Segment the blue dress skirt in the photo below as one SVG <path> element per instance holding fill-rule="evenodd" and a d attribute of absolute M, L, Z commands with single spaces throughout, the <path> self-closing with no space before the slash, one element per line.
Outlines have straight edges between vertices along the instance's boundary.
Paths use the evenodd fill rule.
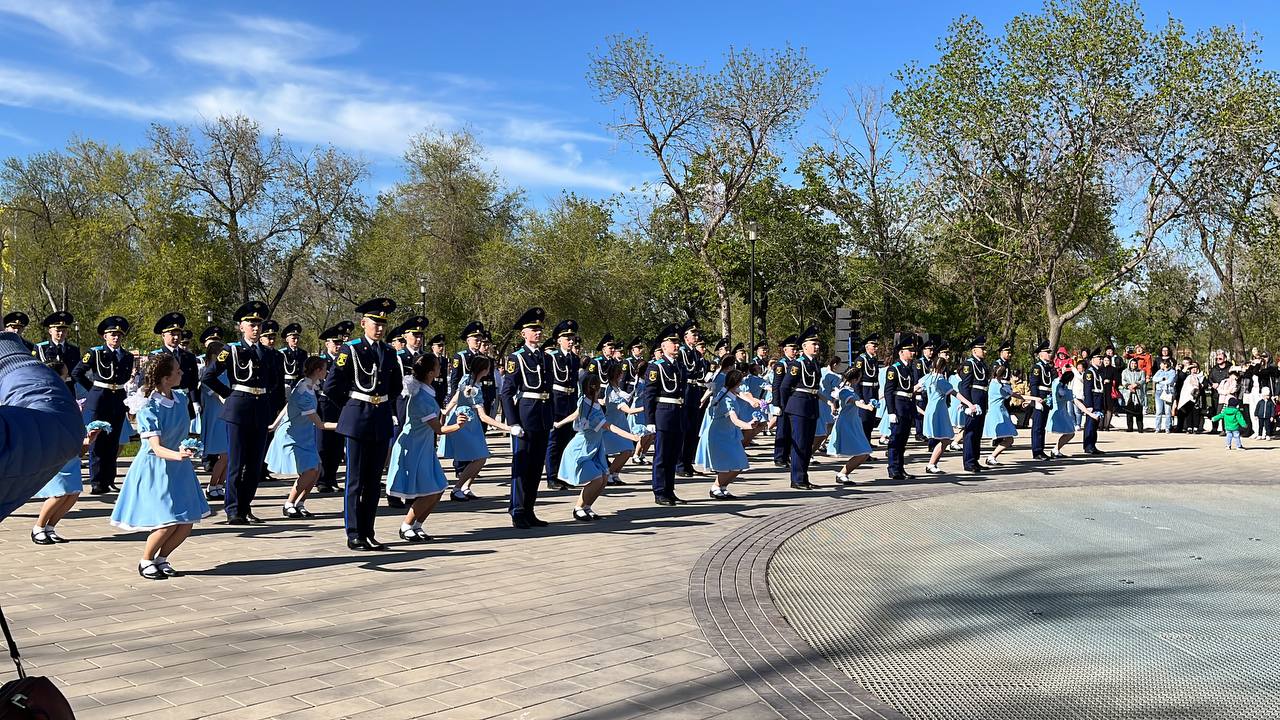
<path fill-rule="evenodd" d="M 952 439 L 954 435 L 954 425 L 948 408 L 947 401 L 954 388 L 946 378 L 936 373 L 930 373 L 922 379 L 926 397 L 926 406 L 923 419 L 923 434 L 927 439 Z M 962 406 L 958 399 L 952 398 L 953 402 Z"/>
<path fill-rule="evenodd" d="M 710 419 L 706 433 L 700 438 L 699 447 L 706 459 L 706 463 L 699 465 L 712 473 L 742 471 L 749 468 L 749 461 L 742 443 L 743 439 L 742 430 L 731 421 L 730 412 L 737 413 L 733 396 L 721 390 L 711 401 L 706 414 Z"/>
<path fill-rule="evenodd" d="M 586 397 L 579 397 L 577 409 L 579 415 L 572 425 L 576 433 L 565 449 L 557 473 L 559 479 L 573 486 L 584 486 L 608 473 L 608 460 L 603 445 L 603 433 L 609 432 L 603 428 L 607 421 L 604 411 L 597 402 L 590 402 Z"/>
<path fill-rule="evenodd" d="M 226 424 L 221 416 L 223 409 L 223 399 L 206 386 L 201 385 L 201 441 L 204 447 L 205 456 L 222 455 L 227 453 L 229 440 Z M 222 382 L 227 383 L 227 374 L 223 373 L 221 377 Z"/>
<path fill-rule="evenodd" d="M 1007 383 L 994 381 L 989 385 L 988 399 L 983 430 L 983 438 L 988 439 L 1012 438 L 1018 435 L 1016 426 L 1011 417 L 1007 402 L 1012 395 L 1012 387 Z"/>
<path fill-rule="evenodd" d="M 436 455 L 435 432 L 428 422 L 440 416 L 440 409 L 431 386 L 416 385 L 406 405 L 405 421 L 393 443 L 388 471 L 388 495 L 408 500 L 441 493 L 448 487 L 448 480 Z"/>
<path fill-rule="evenodd" d="M 1051 394 L 1051 410 L 1048 423 L 1050 431 L 1059 434 L 1071 434 L 1077 431 L 1076 423 L 1077 411 L 1074 405 L 1074 394 L 1069 386 L 1056 379 L 1052 383 Z"/>
<path fill-rule="evenodd" d="M 81 455 L 77 454 L 67 462 L 61 470 L 32 497 L 36 498 L 60 497 L 81 493 L 83 488 Z"/>
<path fill-rule="evenodd" d="M 830 405 L 835 402 L 834 394 L 835 390 L 840 383 L 840 375 L 827 368 L 822 368 L 820 378 L 818 392 L 819 399 L 818 404 L 819 415 L 815 433 L 815 437 L 821 437 L 826 436 L 831 432 L 835 417 Z"/>
<path fill-rule="evenodd" d="M 954 429 L 963 426 L 965 421 L 964 410 L 966 408 L 958 396 L 951 396 L 949 403 L 949 418 Z M 960 376 L 953 374 L 948 377 L 948 384 L 953 388 L 959 388 Z"/>
<path fill-rule="evenodd" d="M 309 381 L 304 379 L 297 384 L 289 395 L 286 407 L 286 415 L 274 434 L 266 456 L 267 467 L 272 473 L 287 476 L 297 476 L 309 470 L 318 469 L 321 464 L 318 452 L 318 429 L 310 418 L 317 415 L 317 396 Z"/>
<path fill-rule="evenodd" d="M 141 448 L 130 465 L 111 515 L 111 525 L 130 531 L 148 531 L 179 524 L 193 524 L 212 514 L 196 476 L 191 460 L 171 461 L 155 456 L 148 438 L 159 437 L 161 446 L 176 451 L 188 436 L 190 421 L 187 408 L 188 399 L 184 391 L 174 389 L 172 400 L 157 392 L 152 394 L 136 413 L 136 422 L 142 442 Z"/>
<path fill-rule="evenodd" d="M 450 459 L 460 463 L 465 463 L 490 457 L 490 452 L 484 434 L 484 426 L 476 410 L 477 402 L 483 402 L 483 391 L 481 385 L 475 382 L 470 374 L 464 374 L 459 382 L 454 408 L 443 423 L 447 425 L 455 424 L 459 415 L 468 415 L 468 423 L 460 430 L 442 437 L 439 443 L 439 457 Z"/>
<path fill-rule="evenodd" d="M 876 409 L 876 414 L 879 419 L 877 430 L 880 437 L 887 440 L 891 432 L 891 424 L 889 421 L 888 413 L 886 409 L 888 405 L 884 395 L 886 388 L 887 372 L 888 366 L 879 368 L 879 384 L 881 405 Z"/>
<path fill-rule="evenodd" d="M 827 454 L 839 457 L 851 457 L 872 453 L 872 446 L 864 434 L 859 409 L 854 403 L 860 396 L 854 387 L 845 386 L 838 389 L 835 394 L 840 410 L 836 416 L 833 428 L 827 439 L 826 448 Z"/>
<path fill-rule="evenodd" d="M 622 409 L 623 405 L 630 406 L 631 399 L 626 393 L 615 387 L 611 387 L 601 390 L 606 393 L 605 415 L 609 424 L 623 430 L 629 427 L 629 417 Z M 633 451 L 635 447 L 633 442 L 612 432 L 606 431 L 603 436 L 603 443 L 605 454 L 610 455 Z"/>
<path fill-rule="evenodd" d="M 698 432 L 699 442 L 695 449 L 694 463 L 695 467 L 710 467 L 710 459 L 707 454 L 706 440 L 712 419 L 709 412 L 704 412 Z M 710 409 L 710 405 L 716 398 L 720 397 L 724 384 L 725 377 L 723 373 L 717 372 L 710 381 L 710 397 L 708 401 L 708 410 Z"/>
<path fill-rule="evenodd" d="M 628 415 L 628 425 L 626 426 L 631 434 L 642 435 L 646 435 L 650 433 L 647 427 L 647 414 L 642 410 L 640 413 Z M 633 388 L 632 394 L 633 402 L 638 404 L 639 407 L 643 408 L 643 399 L 647 384 L 647 380 L 641 376 L 637 380 Z"/>

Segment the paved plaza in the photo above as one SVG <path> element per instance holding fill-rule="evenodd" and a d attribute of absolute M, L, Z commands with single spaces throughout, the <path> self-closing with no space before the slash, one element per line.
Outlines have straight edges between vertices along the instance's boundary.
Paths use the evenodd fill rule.
<path fill-rule="evenodd" d="M 507 455 L 495 456 L 477 488 L 485 501 L 443 504 L 427 525 L 437 542 L 417 547 L 395 539 L 400 512 L 382 509 L 378 537 L 394 547 L 382 554 L 346 550 L 337 496 L 309 500 L 315 521 L 284 520 L 277 509 L 285 484 L 265 487 L 257 510 L 270 524 L 242 529 L 207 520 L 172 559 L 186 577 L 150 582 L 135 574 L 143 537 L 109 527 L 110 504 L 88 495 L 59 528 L 70 544 L 38 548 L 28 538 L 35 502 L 0 526 L 1 601 L 34 673 L 53 676 L 84 720 L 120 718 L 417 718 L 707 718 L 988 717 L 978 705 L 930 710 L 945 695 L 927 687 L 928 662 L 971 679 L 997 708 L 1041 692 L 1008 679 L 1070 660 L 1080 664 L 1122 662 L 1115 653 L 1072 654 L 1110 632 L 1138 654 L 1144 633 L 1206 635 L 1217 611 L 1242 628 L 1255 622 L 1252 641 L 1230 643 L 1231 632 L 1161 646 L 1169 658 L 1181 646 L 1187 671 L 1162 663 L 1160 679 L 1193 692 L 1209 666 L 1222 670 L 1176 717 L 1210 717 L 1222 682 L 1245 694 L 1242 717 L 1280 717 L 1274 687 L 1249 696 L 1249 683 L 1224 677 L 1227 655 L 1238 672 L 1266 653 L 1275 680 L 1276 607 L 1258 602 L 1277 589 L 1274 479 L 1280 463 L 1280 442 L 1227 453 L 1217 436 L 1102 434 L 1103 457 L 1032 464 L 1024 440 L 1006 455 L 1006 465 L 977 478 L 965 475 L 925 476 L 910 484 L 796 492 L 770 464 L 763 437 L 750 454 L 759 469 L 735 486 L 738 501 L 709 501 L 705 481 L 680 485 L 687 507 L 656 507 L 645 484 L 647 469 L 632 470 L 595 505 L 605 518 L 591 525 L 570 521 L 571 493 L 543 493 L 539 513 L 552 527 L 516 532 L 505 516 Z M 1040 656 L 1029 643 L 1058 614 L 1093 633 L 1062 641 Z M 1127 608 L 1166 610 L 1179 607 L 1190 621 L 1133 626 Z M 1115 692 L 1138 692 L 1150 657 L 1135 663 Z M 951 658 L 956 637 L 983 639 L 981 656 Z M 1181 528 L 1158 560 L 1128 561 L 1160 547 L 1161 527 Z M 1218 587 L 1232 564 L 1249 567 L 1248 583 Z M 829 486 L 835 464 L 822 462 L 813 479 Z M 944 627 L 939 612 L 957 605 L 970 608 Z M 908 461 L 922 474 L 922 447 L 913 445 Z M 1230 541 L 1237 507 L 1252 508 Z M 1019 559 L 1034 556 L 1043 569 L 1028 575 Z M 920 589 L 928 578 L 940 579 L 934 598 Z M 1016 556 L 989 541 L 996 536 L 1023 553 Z M 858 472 L 883 478 L 883 461 Z M 893 624 L 866 621 L 892 609 Z M 960 468 L 959 454 L 950 453 L 943 467 Z M 1021 617 L 998 623 L 1002 608 Z M 1124 534 L 1139 522 L 1145 535 Z"/>

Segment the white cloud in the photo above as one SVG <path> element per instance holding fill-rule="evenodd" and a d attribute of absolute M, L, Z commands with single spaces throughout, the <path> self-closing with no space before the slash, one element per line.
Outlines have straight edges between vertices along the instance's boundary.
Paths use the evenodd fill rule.
<path fill-rule="evenodd" d="M 107 0 L 0 0 L 0 14 L 10 15 L 37 27 L 60 38 L 68 45 L 82 51 L 86 58 L 128 73 L 143 73 L 152 66 L 146 57 L 120 41 L 119 24 L 131 15 L 117 9 Z"/>
<path fill-rule="evenodd" d="M 489 159 L 497 170 L 511 180 L 541 185 L 548 185 L 566 188 L 587 188 L 612 192 L 623 192 L 629 189 L 628 183 L 616 173 L 606 170 L 585 170 L 551 158 L 544 154 L 519 147 L 497 145 L 486 147 Z"/>
<path fill-rule="evenodd" d="M 85 89 L 77 83 L 55 75 L 0 65 L 0 104 L 25 107 L 43 107 L 51 105 L 60 109 L 90 109 L 141 120 L 166 119 L 174 116 L 169 110 L 159 105 L 147 105 L 93 92 Z"/>

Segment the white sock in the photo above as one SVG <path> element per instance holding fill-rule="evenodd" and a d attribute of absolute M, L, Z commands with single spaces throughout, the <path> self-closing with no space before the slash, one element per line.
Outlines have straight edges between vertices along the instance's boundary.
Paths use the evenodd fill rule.
<path fill-rule="evenodd" d="M 139 563 L 140 568 L 144 569 L 149 566 L 157 564 L 155 560 L 148 560 L 144 558 Z"/>
<path fill-rule="evenodd" d="M 402 523 L 400 527 L 400 532 L 409 532 L 415 528 L 411 525 L 406 523 Z"/>
<path fill-rule="evenodd" d="M 284 509 L 288 510 L 289 509 L 293 509 L 299 506 L 294 503 L 286 500 L 283 504 Z"/>
<path fill-rule="evenodd" d="M 38 525 L 33 526 L 32 533 L 37 533 L 45 531 L 45 527 L 37 524 Z"/>

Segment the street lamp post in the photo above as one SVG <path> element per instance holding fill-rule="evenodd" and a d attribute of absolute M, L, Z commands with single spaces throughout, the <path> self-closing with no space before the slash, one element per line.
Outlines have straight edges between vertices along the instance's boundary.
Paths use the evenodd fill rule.
<path fill-rule="evenodd" d="M 426 278 L 419 278 L 419 284 L 421 315 L 425 316 L 426 310 Z"/>
<path fill-rule="evenodd" d="M 206 310 L 206 324 L 211 325 L 213 321 L 213 312 L 211 308 Z"/>
<path fill-rule="evenodd" d="M 756 341 L 756 329 L 755 322 L 756 314 L 755 281 L 756 271 L 755 267 L 756 259 L 755 249 L 758 232 L 758 225 L 755 221 L 747 223 L 747 233 L 750 244 L 751 251 L 749 285 L 750 319 L 750 345 L 749 356 L 754 357 Z"/>

